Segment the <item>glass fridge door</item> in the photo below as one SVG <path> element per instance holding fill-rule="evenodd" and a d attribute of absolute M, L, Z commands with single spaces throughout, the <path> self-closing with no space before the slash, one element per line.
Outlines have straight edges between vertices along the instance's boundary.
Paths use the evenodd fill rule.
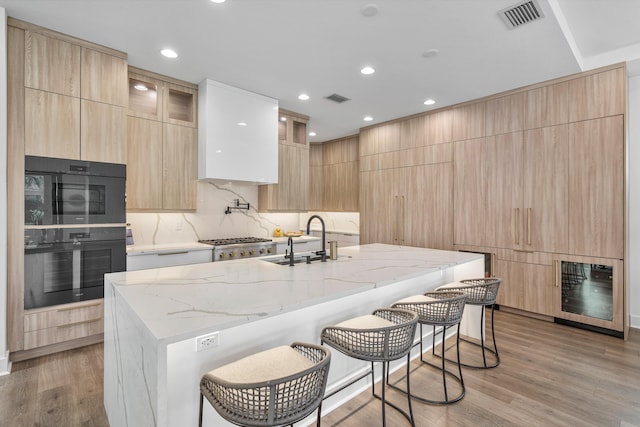
<path fill-rule="evenodd" d="M 571 321 L 621 332 L 623 328 L 624 313 L 622 280 L 623 274 L 622 261 L 611 259 L 576 257 L 563 257 L 555 260 L 556 272 L 556 287 L 558 291 L 559 306 L 560 310 L 557 317 Z"/>

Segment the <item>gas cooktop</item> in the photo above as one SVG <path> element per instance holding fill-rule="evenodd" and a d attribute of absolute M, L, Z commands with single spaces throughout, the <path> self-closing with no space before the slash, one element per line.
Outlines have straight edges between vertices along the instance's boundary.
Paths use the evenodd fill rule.
<path fill-rule="evenodd" d="M 241 237 L 237 238 L 229 238 L 217 239 L 203 240 L 199 240 L 200 243 L 209 244 L 215 246 L 221 246 L 225 245 L 254 243 L 271 242 L 271 239 L 252 237 Z"/>

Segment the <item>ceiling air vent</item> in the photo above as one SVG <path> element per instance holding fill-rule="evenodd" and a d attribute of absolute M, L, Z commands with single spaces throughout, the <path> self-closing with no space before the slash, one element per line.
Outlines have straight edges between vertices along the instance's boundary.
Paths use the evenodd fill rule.
<path fill-rule="evenodd" d="M 508 27 L 510 29 L 514 29 L 522 25 L 539 19 L 545 17 L 537 0 L 526 0 L 508 8 L 502 10 L 498 12 L 499 15 Z"/>
<path fill-rule="evenodd" d="M 350 100 L 350 99 L 335 93 L 334 94 L 327 96 L 324 98 L 333 101 L 337 103 L 342 103 L 346 101 Z"/>

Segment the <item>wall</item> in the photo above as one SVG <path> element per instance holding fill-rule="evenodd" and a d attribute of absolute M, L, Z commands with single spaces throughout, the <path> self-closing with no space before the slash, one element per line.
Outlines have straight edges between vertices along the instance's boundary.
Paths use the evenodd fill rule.
<path fill-rule="evenodd" d="M 6 13 L 5 9 L 0 7 L 0 19 L 2 23 L 0 29 L 0 46 L 2 46 L 2 54 L 0 54 L 0 171 L 3 171 L 0 175 L 0 253 L 7 254 L 7 195 L 6 191 L 7 135 L 6 131 L 7 127 L 7 109 L 6 48 Z M 8 374 L 10 367 L 8 359 L 7 344 L 7 330 L 6 317 L 7 295 L 7 260 L 6 256 L 0 256 L 0 375 Z"/>
<path fill-rule="evenodd" d="M 635 67 L 629 67 L 628 92 L 628 161 L 628 216 L 629 220 L 627 237 L 629 249 L 627 263 L 629 271 L 628 279 L 630 292 L 629 299 L 631 327 L 640 328 L 640 187 L 640 145 L 640 89 L 640 64 Z"/>
<path fill-rule="evenodd" d="M 198 185 L 198 202 L 197 211 L 193 213 L 128 213 L 127 222 L 131 224 L 136 246 L 156 245 L 172 243 L 193 242 L 204 239 L 235 237 L 271 237 L 276 226 L 285 231 L 299 230 L 299 213 L 257 213 L 258 188 L 256 185 L 202 181 Z M 227 206 L 233 206 L 236 198 L 242 203 L 250 203 L 250 210 L 233 210 L 231 214 L 224 213 Z"/>

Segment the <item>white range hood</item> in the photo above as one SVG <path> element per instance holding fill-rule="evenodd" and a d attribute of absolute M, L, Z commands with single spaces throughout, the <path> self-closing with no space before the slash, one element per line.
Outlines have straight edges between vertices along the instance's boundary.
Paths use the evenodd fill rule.
<path fill-rule="evenodd" d="M 232 181 L 241 181 L 260 184 L 278 183 L 278 100 L 207 79 L 199 83 L 198 130 L 198 179 L 208 179 Z"/>

